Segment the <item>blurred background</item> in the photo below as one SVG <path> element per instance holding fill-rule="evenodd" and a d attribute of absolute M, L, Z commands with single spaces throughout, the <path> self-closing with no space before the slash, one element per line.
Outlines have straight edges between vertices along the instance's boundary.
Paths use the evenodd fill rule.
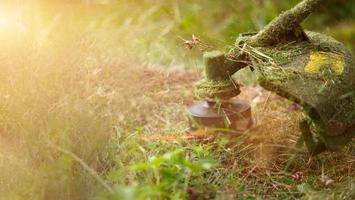
<path fill-rule="evenodd" d="M 287 186 L 299 184 L 288 176 L 245 177 L 246 171 L 252 172 L 253 160 L 242 145 L 235 155 L 226 150 L 223 145 L 215 144 L 151 143 L 141 144 L 138 138 L 152 134 L 182 133 L 188 125 L 184 107 L 193 101 L 193 84 L 202 68 L 201 57 L 203 51 L 215 49 L 225 50 L 231 47 L 239 33 L 259 30 L 282 11 L 293 7 L 300 0 L 62 0 L 0 0 L 0 199 L 89 199 L 122 186 L 128 186 L 127 190 L 119 192 L 110 199 L 140 199 L 118 197 L 122 194 L 132 194 L 138 185 L 145 195 L 167 200 L 163 195 L 170 195 L 171 199 L 186 197 L 186 186 L 192 185 L 204 195 L 228 194 L 232 188 L 238 193 L 252 195 L 256 193 L 268 195 L 277 190 L 274 197 L 285 199 L 297 198 L 306 191 Z M 330 35 L 342 42 L 353 52 L 355 51 L 355 0 L 329 0 L 329 4 L 322 7 L 303 23 L 305 28 Z M 167 173 L 160 175 L 166 177 L 169 184 L 160 186 L 156 171 L 133 172 L 129 166 L 146 161 L 150 158 L 175 149 L 196 149 L 185 157 L 190 159 L 205 158 L 209 149 L 214 149 L 214 158 L 226 162 L 214 173 L 192 176 L 186 174 L 186 166 L 181 168 L 173 162 Z M 278 131 L 283 134 L 296 133 L 297 128 L 288 110 L 272 114 L 276 120 L 273 124 L 280 129 L 264 128 L 268 136 Z M 328 172 L 338 175 L 339 180 L 344 180 L 344 173 L 354 180 L 354 175 L 345 170 L 351 169 L 350 161 L 340 161 L 333 159 L 330 163 L 338 163 Z M 195 35 L 202 44 L 189 49 L 184 43 Z M 318 180 L 319 170 L 314 170 L 315 179 L 310 176 L 309 183 Z M 274 104 L 269 113 L 280 107 L 285 104 Z M 354 184 L 346 184 L 350 191 L 354 191 Z M 167 74 L 171 68 L 181 69 Z M 234 168 L 233 162 L 244 164 Z M 285 120 L 280 127 L 278 120 Z M 159 66 L 152 70 L 149 66 Z M 345 190 L 340 186 L 340 194 Z M 267 138 L 276 141 L 273 136 Z M 197 169 L 203 168 L 203 163 Z"/>
<path fill-rule="evenodd" d="M 51 50 L 79 42 L 86 43 L 97 46 L 109 56 L 115 56 L 122 55 L 132 57 L 136 61 L 157 63 L 167 66 L 197 67 L 194 59 L 202 53 L 198 51 L 185 51 L 182 39 L 190 40 L 193 34 L 211 49 L 225 49 L 231 46 L 239 33 L 259 30 L 283 10 L 290 8 L 298 2 L 298 0 L 253 0 L 249 1 L 237 0 L 221 0 L 217 1 L 209 0 L 76 0 L 69 1 L 51 0 L 31 0 L 19 1 L 2 1 L 0 9 L 0 28 L 2 43 L 12 43 L 21 39 L 20 46 L 29 45 L 33 48 L 45 48 Z M 330 0 L 328 5 L 321 8 L 304 23 L 305 28 L 331 35 L 348 46 L 354 52 L 355 38 L 354 30 L 355 22 L 355 3 L 350 0 Z"/>

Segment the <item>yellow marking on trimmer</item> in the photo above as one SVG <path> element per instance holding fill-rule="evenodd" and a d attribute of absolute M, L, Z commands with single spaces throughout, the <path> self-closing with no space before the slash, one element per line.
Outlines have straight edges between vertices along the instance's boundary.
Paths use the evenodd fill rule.
<path fill-rule="evenodd" d="M 316 51 L 318 52 L 311 52 L 310 59 L 304 70 L 309 73 L 318 73 L 322 70 L 321 69 L 325 67 L 330 66 L 331 70 L 337 75 L 341 75 L 342 74 L 344 70 L 344 66 L 345 62 L 344 61 L 344 57 L 338 54 L 326 52 L 322 52 Z"/>

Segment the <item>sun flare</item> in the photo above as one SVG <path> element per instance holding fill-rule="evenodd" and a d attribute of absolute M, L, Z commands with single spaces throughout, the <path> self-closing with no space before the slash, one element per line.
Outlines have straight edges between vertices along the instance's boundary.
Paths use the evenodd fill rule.
<path fill-rule="evenodd" d="M 5 27 L 9 25 L 10 24 L 10 20 L 8 18 L 0 16 L 0 28 L 3 27 Z"/>

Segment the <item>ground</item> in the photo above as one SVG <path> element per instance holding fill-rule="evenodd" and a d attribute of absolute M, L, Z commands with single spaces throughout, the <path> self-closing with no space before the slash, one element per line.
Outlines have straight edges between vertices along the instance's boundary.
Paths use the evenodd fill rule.
<path fill-rule="evenodd" d="M 2 199 L 60 199 L 64 197 L 71 199 L 100 198 L 129 199 L 121 196 L 130 191 L 145 198 L 158 199 L 173 198 L 163 192 L 169 192 L 178 194 L 176 198 L 199 199 L 243 199 L 272 198 L 291 199 L 301 197 L 312 197 L 334 199 L 351 199 L 354 194 L 354 151 L 352 145 L 337 153 L 326 153 L 311 159 L 306 151 L 301 152 L 294 168 L 289 172 L 284 171 L 287 154 L 299 134 L 297 123 L 302 116 L 301 109 L 296 105 L 256 85 L 243 87 L 240 97 L 251 102 L 257 123 L 255 128 L 244 133 L 215 135 L 211 134 L 199 134 L 187 138 L 185 132 L 188 127 L 185 108 L 194 101 L 193 85 L 200 77 L 198 72 L 176 69 L 167 69 L 160 66 L 137 66 L 127 63 L 111 64 L 106 67 L 98 67 L 66 76 L 68 82 L 55 81 L 50 85 L 40 85 L 47 77 L 30 78 L 34 73 L 27 71 L 27 79 L 17 73 L 7 72 L 8 81 L 22 85 L 21 98 L 17 97 L 20 88 L 6 87 L 1 105 L 2 115 L 1 147 L 0 178 Z M 148 167 L 151 159 L 180 149 L 184 162 L 176 163 L 168 159 L 153 167 L 136 170 L 131 167 L 144 162 Z M 198 163 L 206 159 L 211 161 L 211 166 L 195 173 L 185 162 Z M 183 179 L 175 178 L 169 186 L 159 184 L 170 176 L 163 173 L 168 169 Z M 185 177 L 186 171 L 192 171 L 191 177 Z M 32 83 L 30 88 L 19 83 Z M 150 190 L 140 190 L 148 185 Z"/>

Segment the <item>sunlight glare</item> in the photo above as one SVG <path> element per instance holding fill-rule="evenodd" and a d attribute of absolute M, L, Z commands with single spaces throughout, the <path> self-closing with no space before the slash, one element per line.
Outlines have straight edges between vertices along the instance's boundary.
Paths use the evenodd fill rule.
<path fill-rule="evenodd" d="M 3 27 L 5 27 L 9 25 L 10 24 L 10 20 L 4 17 L 0 17 L 0 28 Z"/>

